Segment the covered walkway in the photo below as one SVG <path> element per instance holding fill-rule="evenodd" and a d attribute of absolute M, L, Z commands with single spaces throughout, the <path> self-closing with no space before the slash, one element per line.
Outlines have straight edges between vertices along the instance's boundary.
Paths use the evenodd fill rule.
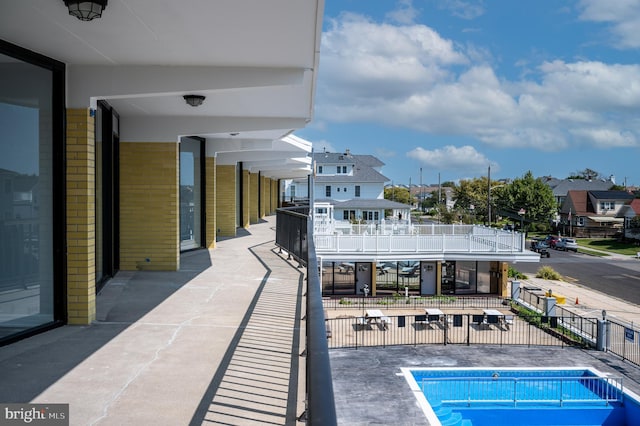
<path fill-rule="evenodd" d="M 304 406 L 304 358 L 300 357 L 303 299 L 304 270 L 280 254 L 275 246 L 275 219 L 274 215 L 235 238 L 220 241 L 216 250 L 199 250 L 182 255 L 180 272 L 120 272 L 98 296 L 98 319 L 90 326 L 65 326 L 0 348 L 1 402 L 69 403 L 71 425 L 151 425 L 221 424 L 234 425 L 271 424 L 294 425 Z"/>

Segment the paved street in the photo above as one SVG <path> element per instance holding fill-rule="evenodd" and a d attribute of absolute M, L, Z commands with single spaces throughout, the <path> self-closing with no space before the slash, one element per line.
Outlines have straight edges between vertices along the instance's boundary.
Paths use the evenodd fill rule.
<path fill-rule="evenodd" d="M 601 257 L 584 254 L 551 250 L 551 258 L 541 258 L 540 263 L 521 263 L 511 266 L 533 278 L 541 266 L 548 265 L 563 276 L 564 281 L 598 291 L 613 297 L 619 298 L 640 306 L 640 261 L 631 257 L 613 256 Z"/>

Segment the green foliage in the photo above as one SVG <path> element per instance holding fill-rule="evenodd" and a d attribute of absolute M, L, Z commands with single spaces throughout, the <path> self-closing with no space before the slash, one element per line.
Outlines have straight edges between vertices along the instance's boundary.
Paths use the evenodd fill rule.
<path fill-rule="evenodd" d="M 640 216 L 634 216 L 630 221 L 629 227 L 635 229 L 640 228 Z"/>
<path fill-rule="evenodd" d="M 528 279 L 528 277 L 524 274 L 509 266 L 508 269 L 508 276 L 509 278 L 522 279 Z"/>
<path fill-rule="evenodd" d="M 593 180 L 600 179 L 600 173 L 594 170 L 587 168 L 584 169 L 584 170 L 576 172 L 572 175 L 567 178 L 568 179 L 576 179 Z"/>
<path fill-rule="evenodd" d="M 561 280 L 561 275 L 552 268 L 549 266 L 544 266 L 540 268 L 539 268 L 536 274 L 537 279 L 538 278 L 552 280 Z"/>
<path fill-rule="evenodd" d="M 355 302 L 353 302 L 347 299 L 343 298 L 341 298 L 339 302 L 340 305 L 351 305 Z"/>
<path fill-rule="evenodd" d="M 472 211 L 477 216 L 486 218 L 487 214 L 488 198 L 487 194 L 488 190 L 488 181 L 487 177 L 483 177 L 466 180 L 460 180 L 459 185 L 454 188 L 454 194 L 456 201 L 456 208 L 463 212 L 468 212 Z"/>
<path fill-rule="evenodd" d="M 495 198 L 499 209 L 516 214 L 522 209 L 526 210 L 522 220 L 528 223 L 538 222 L 547 224 L 557 209 L 557 205 L 551 188 L 541 180 L 534 178 L 532 173 L 529 170 L 522 178 L 518 178 L 508 185 L 500 189 L 499 196 Z"/>
<path fill-rule="evenodd" d="M 384 188 L 384 198 L 390 200 L 405 204 L 410 204 L 410 194 L 408 189 L 400 187 L 393 187 L 389 188 Z"/>

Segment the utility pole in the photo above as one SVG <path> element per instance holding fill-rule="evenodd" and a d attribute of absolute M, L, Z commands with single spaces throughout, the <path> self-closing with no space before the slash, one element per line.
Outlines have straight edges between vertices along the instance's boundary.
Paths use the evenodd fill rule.
<path fill-rule="evenodd" d="M 488 187 L 487 202 L 488 222 L 488 226 L 491 227 L 491 183 L 490 166 L 488 166 Z"/>
<path fill-rule="evenodd" d="M 423 195 L 422 176 L 422 167 L 420 167 L 420 209 L 423 214 L 424 214 L 424 202 Z"/>
<path fill-rule="evenodd" d="M 437 205 L 438 209 L 438 223 L 440 223 L 441 219 L 440 209 L 441 199 L 441 190 L 440 173 L 438 173 L 438 201 Z"/>

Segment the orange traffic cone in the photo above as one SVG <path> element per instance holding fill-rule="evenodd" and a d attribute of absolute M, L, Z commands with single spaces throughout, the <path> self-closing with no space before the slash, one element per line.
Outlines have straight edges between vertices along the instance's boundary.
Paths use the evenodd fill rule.
<path fill-rule="evenodd" d="M 579 303 L 578 297 L 576 297 L 575 304 L 576 305 L 580 304 Z"/>

